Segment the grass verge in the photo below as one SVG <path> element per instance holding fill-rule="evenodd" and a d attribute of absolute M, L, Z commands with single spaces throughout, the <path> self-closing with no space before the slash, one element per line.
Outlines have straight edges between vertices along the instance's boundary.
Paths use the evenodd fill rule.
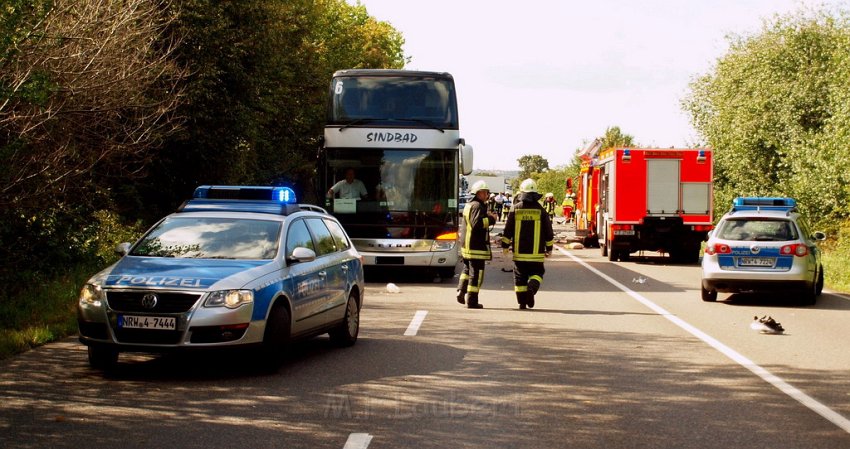
<path fill-rule="evenodd" d="M 0 360 L 22 352 L 31 348 L 75 334 L 77 330 L 75 306 L 82 283 L 95 271 L 90 267 L 76 267 L 70 272 L 55 279 L 45 280 L 35 276 L 28 283 L 29 287 L 8 298 L 0 304 Z"/>
<path fill-rule="evenodd" d="M 846 293 L 850 293 L 850 267 L 847 263 L 850 258 L 850 252 L 838 250 L 824 252 L 823 259 L 824 273 L 825 283 L 826 287 L 832 290 Z"/>

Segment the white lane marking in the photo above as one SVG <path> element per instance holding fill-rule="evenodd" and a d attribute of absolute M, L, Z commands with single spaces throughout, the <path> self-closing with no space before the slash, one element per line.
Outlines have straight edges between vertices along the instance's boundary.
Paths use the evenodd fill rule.
<path fill-rule="evenodd" d="M 419 310 L 421 311 L 417 311 L 404 334 L 406 336 L 414 336 L 417 334 L 418 330 L 425 318 L 429 311 Z"/>
<path fill-rule="evenodd" d="M 734 361 L 752 372 L 784 393 L 834 424 L 846 432 L 850 434 L 850 420 L 841 415 L 815 399 L 796 388 L 731 348 L 676 316 L 597 269 L 591 266 L 568 251 L 558 247 L 559 251 L 592 272 L 624 292 L 639 302 L 667 319 L 676 325 L 714 348 Z"/>
<path fill-rule="evenodd" d="M 343 449 L 367 449 L 372 439 L 372 435 L 365 433 L 351 433 L 348 438 Z"/>

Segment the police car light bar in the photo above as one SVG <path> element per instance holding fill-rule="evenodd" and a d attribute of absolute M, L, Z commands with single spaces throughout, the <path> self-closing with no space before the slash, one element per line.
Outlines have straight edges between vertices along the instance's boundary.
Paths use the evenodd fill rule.
<path fill-rule="evenodd" d="M 757 210 L 771 210 L 790 211 L 796 209 L 797 204 L 795 199 L 783 197 L 738 197 L 733 200 L 733 206 L 732 211 Z"/>
<path fill-rule="evenodd" d="M 245 212 L 264 213 L 280 215 L 287 215 L 305 209 L 295 203 L 296 199 L 295 193 L 291 188 L 285 187 L 255 186 L 210 186 L 204 185 L 195 189 L 192 199 L 183 203 L 178 209 L 179 212 L 208 211 L 231 212 Z"/>
<path fill-rule="evenodd" d="M 193 198 L 198 199 L 244 200 L 261 200 L 272 201 L 282 204 L 296 204 L 296 194 L 291 188 L 287 187 L 257 186 L 237 186 L 215 185 L 203 185 L 195 189 Z"/>

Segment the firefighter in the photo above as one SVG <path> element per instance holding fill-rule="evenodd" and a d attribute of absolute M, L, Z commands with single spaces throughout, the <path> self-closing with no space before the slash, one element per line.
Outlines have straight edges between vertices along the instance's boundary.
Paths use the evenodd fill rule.
<path fill-rule="evenodd" d="M 535 296 L 541 285 L 544 272 L 544 258 L 550 256 L 554 242 L 554 234 L 551 221 L 547 213 L 539 202 L 541 196 L 537 191 L 537 183 L 532 179 L 526 179 L 521 183 L 513 209 L 508 216 L 501 241 L 501 245 L 505 252 L 513 245 L 514 275 L 515 292 L 520 309 L 533 308 L 535 304 Z"/>
<path fill-rule="evenodd" d="M 554 195 L 551 191 L 545 194 L 543 206 L 549 216 L 550 221 L 554 220 L 556 205 Z"/>
<path fill-rule="evenodd" d="M 575 205 L 574 194 L 568 193 L 565 197 L 562 203 L 563 213 L 566 222 L 572 222 L 573 212 Z"/>
<path fill-rule="evenodd" d="M 480 309 L 484 306 L 479 303 L 479 294 L 483 279 L 485 262 L 491 259 L 489 236 L 489 227 L 497 221 L 497 217 L 488 211 L 489 188 L 483 180 L 478 180 L 470 189 L 475 195 L 465 206 L 463 211 L 464 227 L 463 242 L 461 251 L 464 267 L 460 277 L 457 293 L 457 301 L 471 309 Z"/>

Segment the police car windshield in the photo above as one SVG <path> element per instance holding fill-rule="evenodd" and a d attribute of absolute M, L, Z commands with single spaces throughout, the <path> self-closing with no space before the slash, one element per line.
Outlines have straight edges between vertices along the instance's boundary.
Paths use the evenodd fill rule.
<path fill-rule="evenodd" d="M 718 231 L 718 237 L 725 240 L 748 241 L 781 241 L 796 240 L 799 238 L 795 227 L 791 221 L 782 219 L 773 219 L 748 217 L 737 219 L 728 219 L 723 223 Z"/>
<path fill-rule="evenodd" d="M 281 223 L 276 221 L 224 218 L 170 217 L 161 222 L 145 236 L 129 255 L 136 256 L 208 259 L 272 259 L 277 254 Z"/>

